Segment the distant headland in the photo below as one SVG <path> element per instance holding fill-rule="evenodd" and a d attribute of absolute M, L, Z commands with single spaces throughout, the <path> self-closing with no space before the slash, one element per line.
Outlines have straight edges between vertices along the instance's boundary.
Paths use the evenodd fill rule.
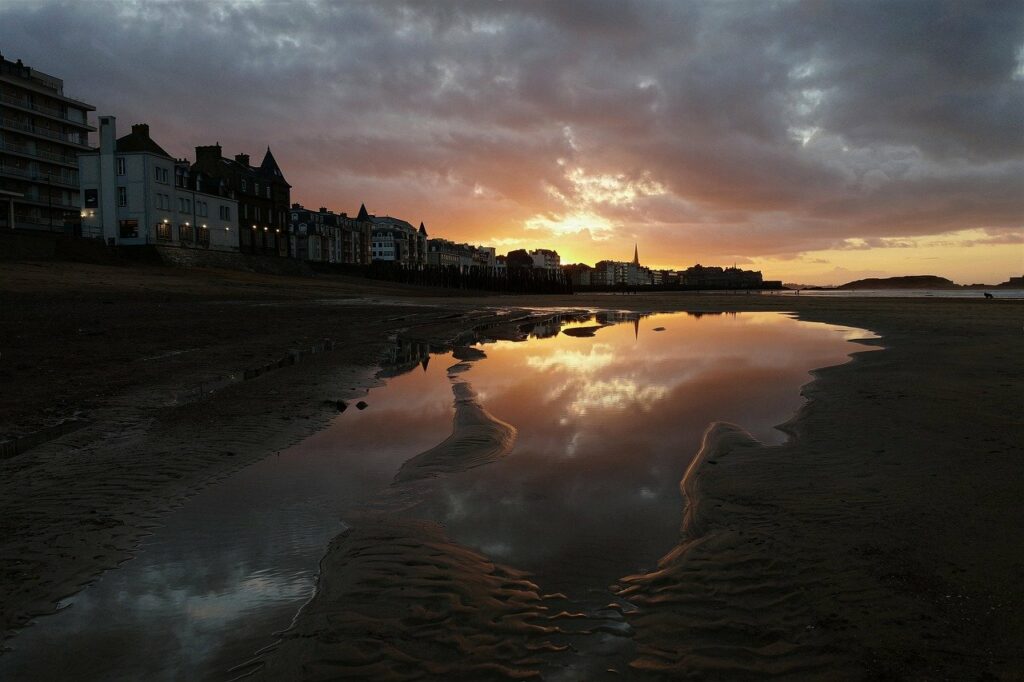
<path fill-rule="evenodd" d="M 882 278 L 864 278 L 833 287 L 812 287 L 816 289 L 833 288 L 839 290 L 873 290 L 896 289 L 970 289 L 1019 288 L 1024 289 L 1024 277 L 1011 277 L 1005 282 L 998 284 L 978 284 L 960 285 L 946 278 L 933 275 L 913 275 Z"/>

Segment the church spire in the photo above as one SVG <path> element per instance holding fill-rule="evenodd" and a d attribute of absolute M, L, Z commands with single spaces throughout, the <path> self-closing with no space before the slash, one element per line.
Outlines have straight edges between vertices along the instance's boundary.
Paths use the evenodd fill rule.
<path fill-rule="evenodd" d="M 633 264 L 635 265 L 639 265 L 638 250 L 637 244 L 635 242 L 634 249 L 634 253 Z"/>

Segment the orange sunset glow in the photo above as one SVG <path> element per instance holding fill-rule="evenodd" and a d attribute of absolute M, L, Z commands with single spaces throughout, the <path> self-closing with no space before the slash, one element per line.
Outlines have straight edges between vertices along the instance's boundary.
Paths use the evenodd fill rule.
<path fill-rule="evenodd" d="M 962 283 L 1003 281 L 1024 272 L 1024 44 L 1011 5 L 899 3 L 880 12 L 865 3 L 747 3 L 401 2 L 369 3 L 230 1 L 182 5 L 111 0 L 66 4 L 12 1 L 3 8 L 4 51 L 27 56 L 38 69 L 55 71 L 124 125 L 145 120 L 171 155 L 191 158 L 195 146 L 221 143 L 227 156 L 245 152 L 259 159 L 268 145 L 292 185 L 292 202 L 354 214 L 363 202 L 372 213 L 424 223 L 431 237 L 511 249 L 555 248 L 564 263 L 630 259 L 637 243 L 643 265 L 655 268 L 737 264 L 787 282 L 835 284 L 862 277 L 934 273 Z M 34 48 L 46 39 L 55 48 L 42 54 Z"/>

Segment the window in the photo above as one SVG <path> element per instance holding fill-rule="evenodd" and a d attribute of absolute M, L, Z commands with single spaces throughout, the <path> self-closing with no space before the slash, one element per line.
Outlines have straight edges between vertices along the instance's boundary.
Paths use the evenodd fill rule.
<path fill-rule="evenodd" d="M 270 197 L 271 199 L 271 188 L 268 184 L 265 187 L 265 197 L 269 199 Z"/>
<path fill-rule="evenodd" d="M 124 176 L 126 173 L 126 161 L 124 157 L 117 157 L 116 162 L 116 174 L 119 176 Z"/>
<path fill-rule="evenodd" d="M 121 220 L 119 223 L 119 234 L 120 238 L 138 238 L 138 220 Z"/>
<path fill-rule="evenodd" d="M 242 205 L 243 219 L 247 220 L 249 217 L 249 207 L 246 203 Z"/>
<path fill-rule="evenodd" d="M 179 225 L 179 241 L 185 243 L 189 243 L 193 242 L 193 227 L 188 224 Z"/>
<path fill-rule="evenodd" d="M 172 237 L 172 229 L 170 223 L 158 223 L 156 226 L 156 236 L 158 241 L 171 241 Z"/>
<path fill-rule="evenodd" d="M 166 184 L 168 181 L 168 171 L 166 168 L 154 167 L 155 175 L 155 181 Z"/>
<path fill-rule="evenodd" d="M 245 178 L 241 179 L 241 190 L 243 193 L 247 191 L 247 182 Z"/>
<path fill-rule="evenodd" d="M 254 192 L 257 196 L 259 195 L 260 187 L 258 182 L 254 182 Z"/>
<path fill-rule="evenodd" d="M 260 208 L 258 207 L 253 207 L 254 209 L 254 218 L 258 223 L 260 220 Z"/>
<path fill-rule="evenodd" d="M 230 210 L 230 206 L 220 206 L 220 213 L 219 217 L 223 220 L 231 220 Z"/>
<path fill-rule="evenodd" d="M 117 187 L 118 205 L 120 207 L 127 207 L 128 205 L 127 188 L 122 186 Z"/>

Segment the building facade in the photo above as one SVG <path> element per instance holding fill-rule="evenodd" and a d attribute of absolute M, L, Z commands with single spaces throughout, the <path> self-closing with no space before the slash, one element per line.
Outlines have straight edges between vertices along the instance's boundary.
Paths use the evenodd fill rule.
<path fill-rule="evenodd" d="M 281 256 L 286 257 L 289 253 L 289 241 L 287 231 L 290 214 L 290 187 L 268 147 L 260 166 L 251 166 L 249 154 L 238 154 L 232 159 L 223 157 L 221 145 L 196 146 L 196 160 L 191 170 L 220 184 L 238 201 L 238 214 L 235 221 L 236 246 L 244 253 Z"/>
<path fill-rule="evenodd" d="M 494 247 L 479 246 L 462 243 L 456 243 L 446 239 L 427 239 L 426 264 L 434 266 L 457 266 L 463 271 L 473 268 L 484 268 L 492 270 L 496 267 L 496 251 Z"/>
<path fill-rule="evenodd" d="M 116 134 L 116 118 L 104 115 L 100 120 L 100 148 L 78 155 L 80 191 L 82 196 L 81 236 L 100 238 L 110 244 L 130 245 L 159 244 L 221 250 L 237 250 L 237 238 L 233 231 L 238 204 L 214 182 L 192 174 L 188 161 L 175 159 L 150 137 L 149 126 L 144 124 L 133 125 L 131 133 L 120 138 Z"/>
<path fill-rule="evenodd" d="M 81 207 L 77 154 L 90 150 L 87 135 L 96 129 L 88 124 L 88 115 L 96 107 L 63 95 L 63 80 L 21 64 L 21 60 L 10 62 L 0 55 L 0 227 L 77 232 Z"/>
<path fill-rule="evenodd" d="M 754 289 L 763 287 L 762 272 L 743 270 L 735 267 L 725 268 L 714 266 L 707 267 L 697 264 L 679 273 L 680 283 L 687 288 L 710 289 Z"/>
<path fill-rule="evenodd" d="M 290 211 L 288 229 L 289 255 L 300 260 L 348 264 L 366 264 L 370 262 L 369 255 L 372 223 L 351 218 L 345 213 L 339 214 L 322 207 L 316 212 L 297 204 L 293 204 Z"/>
<path fill-rule="evenodd" d="M 427 231 L 422 221 L 418 229 L 406 221 L 388 216 L 375 216 L 367 213 L 362 205 L 357 220 L 368 220 L 372 225 L 371 248 L 371 261 L 376 262 L 392 262 L 407 267 L 419 268 L 427 263 Z"/>
<path fill-rule="evenodd" d="M 555 251 L 543 248 L 527 252 L 533 260 L 533 267 L 551 270 L 558 270 L 560 267 L 560 255 Z"/>

